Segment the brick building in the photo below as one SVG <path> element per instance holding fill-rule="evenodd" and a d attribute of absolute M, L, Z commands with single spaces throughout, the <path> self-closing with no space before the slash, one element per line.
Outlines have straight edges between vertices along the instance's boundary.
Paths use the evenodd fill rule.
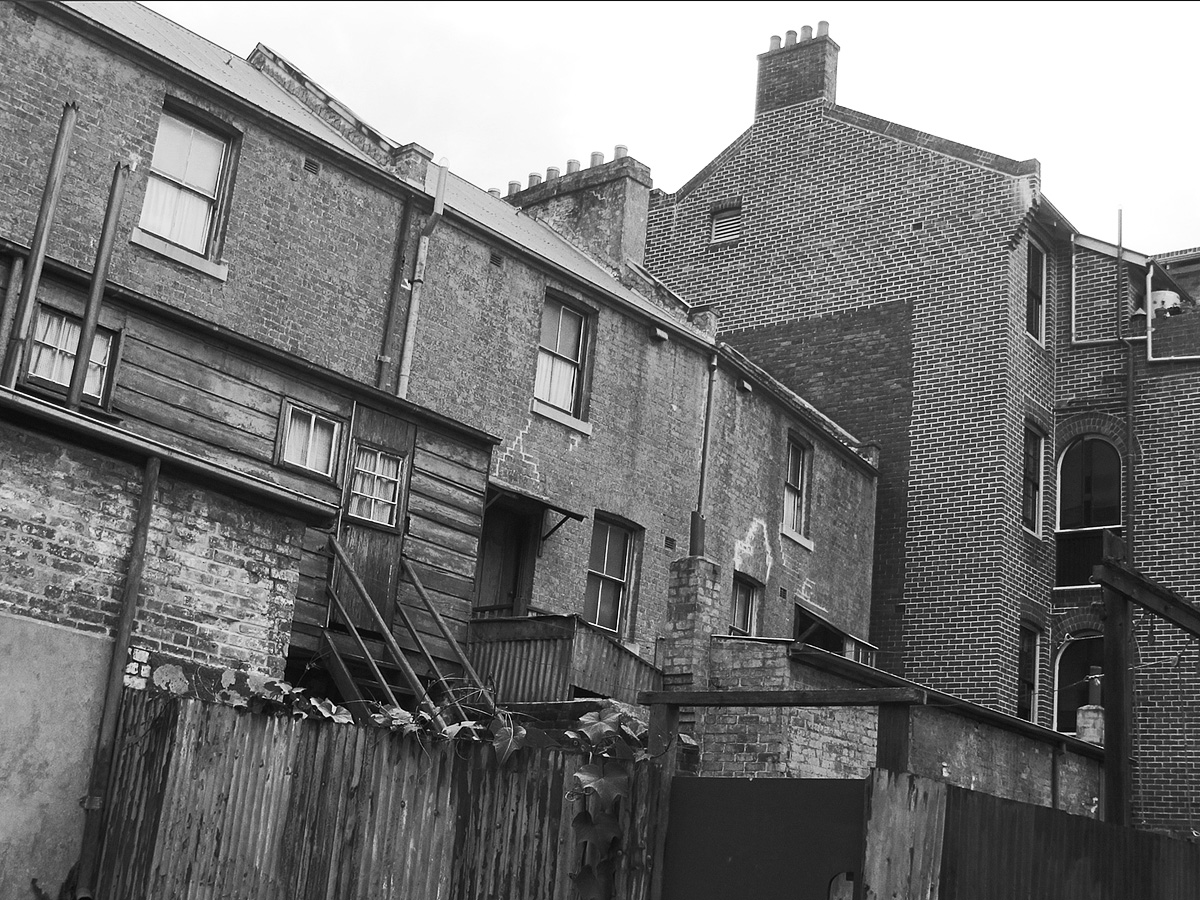
<path fill-rule="evenodd" d="M 873 450 L 717 337 L 711 310 L 682 300 L 641 266 L 649 172 L 627 156 L 564 175 L 511 198 L 523 211 L 431 165 L 427 150 L 387 140 L 265 46 L 243 61 L 135 4 L 0 3 L 0 25 L 7 52 L 0 63 L 0 179 L 8 201 L 0 212 L 0 345 L 4 348 L 0 411 L 0 670 L 11 723 L 0 750 L 13 779 L 0 816 L 7 893 L 60 878 L 74 855 L 97 721 L 114 709 L 105 679 L 234 702 L 284 674 L 347 701 L 371 689 L 347 622 L 365 629 L 368 654 L 388 667 L 385 634 L 395 637 L 421 685 L 399 684 L 411 704 L 441 672 L 460 674 L 452 640 L 467 645 L 504 700 L 633 695 L 662 680 L 672 564 L 701 553 L 720 571 L 708 631 L 790 639 L 797 624 L 819 628 L 834 651 L 867 659 L 876 470 Z M 64 716 L 45 716 L 46 696 L 61 698 Z M 417 574 L 447 631 L 417 595 Z M 348 560 L 333 562 L 332 536 Z"/>
<path fill-rule="evenodd" d="M 773 42 L 761 57 L 753 124 L 680 190 L 651 196 L 646 264 L 685 296 L 703 296 L 717 306 L 723 337 L 881 450 L 871 630 L 882 668 L 1008 714 L 1074 732 L 1074 709 L 1086 701 L 1089 669 L 1099 663 L 1098 589 L 1086 585 L 1104 528 L 1126 531 L 1134 566 L 1195 601 L 1194 557 L 1187 537 L 1196 484 L 1190 459 L 1191 362 L 1185 360 L 1190 315 L 1163 317 L 1158 342 L 1177 358 L 1147 361 L 1142 297 L 1159 291 L 1179 293 L 1173 313 L 1193 308 L 1169 270 L 1152 259 L 1082 236 L 1043 195 L 1037 160 L 1014 161 L 863 114 L 835 103 L 838 46 L 823 27 Z M 1149 641 L 1146 621 L 1139 620 L 1134 800 L 1138 820 L 1159 827 L 1191 829 L 1198 777 L 1196 704 L 1186 697 L 1196 675 L 1195 644 L 1183 635 Z M 1127 355 L 1134 358 L 1133 378 L 1125 377 Z"/>

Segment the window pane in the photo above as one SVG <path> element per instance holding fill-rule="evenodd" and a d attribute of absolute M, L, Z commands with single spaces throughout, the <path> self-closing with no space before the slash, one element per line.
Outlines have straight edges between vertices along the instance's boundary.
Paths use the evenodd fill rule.
<path fill-rule="evenodd" d="M 561 314 L 561 321 L 557 349 L 559 354 L 578 362 L 580 354 L 583 321 L 582 316 L 569 309 L 564 307 Z"/>
<path fill-rule="evenodd" d="M 176 180 L 183 181 L 187 169 L 189 150 L 193 130 L 191 126 L 173 117 L 164 114 L 160 120 L 151 166 L 155 170 L 167 175 Z"/>
<path fill-rule="evenodd" d="M 284 445 L 284 458 L 287 462 L 303 466 L 307 466 L 308 450 L 313 422 L 313 416 L 305 411 L 294 408 L 290 410 Z"/>
<path fill-rule="evenodd" d="M 187 161 L 186 173 L 183 180 L 185 184 L 207 194 L 211 197 L 215 196 L 225 149 L 225 142 L 216 137 L 193 128 L 192 133 L 192 142 Z"/>
<path fill-rule="evenodd" d="M 607 558 L 604 570 L 605 574 L 624 581 L 626 572 L 626 565 L 628 557 L 628 550 L 629 534 L 622 529 L 610 526 L 609 530 Z"/>
<path fill-rule="evenodd" d="M 332 471 L 332 458 L 335 429 L 335 424 L 328 420 L 317 418 L 314 422 L 309 467 L 317 471 L 328 474 Z"/>
<path fill-rule="evenodd" d="M 596 624 L 616 631 L 619 621 L 620 603 L 623 586 L 613 582 L 605 582 L 600 585 L 599 606 L 597 613 Z"/>
<path fill-rule="evenodd" d="M 572 363 L 555 356 L 544 350 L 540 350 L 535 385 L 535 397 L 569 413 L 574 412 L 575 384 L 576 367 Z"/>
<path fill-rule="evenodd" d="M 206 250 L 211 201 L 176 186 L 151 174 L 147 181 L 147 192 L 139 224 L 143 229 L 201 254 Z"/>
<path fill-rule="evenodd" d="M 585 620 L 594 623 L 597 621 L 597 614 L 599 607 L 599 597 L 602 580 L 599 576 L 590 573 L 587 580 L 584 615 Z"/>
<path fill-rule="evenodd" d="M 599 521 L 594 523 L 588 569 L 597 572 L 603 572 L 607 550 L 609 526 L 605 523 Z"/>

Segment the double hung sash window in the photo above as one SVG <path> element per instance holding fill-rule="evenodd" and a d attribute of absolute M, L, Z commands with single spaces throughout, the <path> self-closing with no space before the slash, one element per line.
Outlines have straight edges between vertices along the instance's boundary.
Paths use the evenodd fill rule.
<path fill-rule="evenodd" d="M 582 372 L 586 319 L 582 314 L 552 298 L 546 298 L 543 309 L 534 397 L 573 416 L 579 416 L 582 390 Z"/>
<path fill-rule="evenodd" d="M 145 231 L 202 256 L 210 255 L 229 141 L 169 112 L 164 112 L 160 121 L 139 227 Z"/>

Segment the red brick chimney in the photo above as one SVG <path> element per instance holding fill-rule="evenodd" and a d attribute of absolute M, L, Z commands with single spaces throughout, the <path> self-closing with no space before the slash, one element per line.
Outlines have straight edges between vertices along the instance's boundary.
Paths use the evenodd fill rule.
<path fill-rule="evenodd" d="M 758 56 L 759 66 L 755 118 L 766 112 L 818 99 L 835 103 L 837 62 L 839 47 L 828 35 L 828 23 L 823 21 L 818 24 L 817 35 L 813 36 L 811 25 L 803 27 L 798 41 L 796 31 L 788 31 L 782 46 L 779 36 L 772 36 L 769 51 Z"/>

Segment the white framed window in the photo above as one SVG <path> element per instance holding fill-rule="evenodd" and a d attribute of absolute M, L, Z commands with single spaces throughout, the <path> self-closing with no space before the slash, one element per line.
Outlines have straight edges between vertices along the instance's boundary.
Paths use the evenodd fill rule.
<path fill-rule="evenodd" d="M 593 624 L 612 631 L 620 631 L 628 602 L 630 583 L 630 573 L 634 551 L 634 532 L 618 523 L 597 516 L 594 523 L 588 568 L 584 618 Z"/>
<path fill-rule="evenodd" d="M 582 417 L 584 352 L 586 343 L 587 316 L 553 297 L 547 297 L 543 305 L 537 369 L 534 392 L 535 398 L 572 416 Z"/>
<path fill-rule="evenodd" d="M 388 527 L 396 527 L 400 505 L 401 489 L 404 462 L 402 457 L 369 447 L 359 446 L 355 449 L 353 473 L 350 483 L 349 503 L 347 511 L 349 515 Z"/>
<path fill-rule="evenodd" d="M 1039 342 L 1044 341 L 1045 317 L 1046 270 L 1046 257 L 1044 251 L 1031 240 L 1027 247 L 1026 331 L 1029 335 Z"/>
<path fill-rule="evenodd" d="M 733 583 L 730 625 L 730 634 L 750 636 L 756 634 L 756 624 L 760 590 L 758 585 L 739 573 L 735 573 Z"/>
<path fill-rule="evenodd" d="M 788 441 L 788 454 L 784 490 L 783 529 L 792 535 L 807 538 L 809 529 L 808 486 L 812 452 L 811 447 L 793 438 Z"/>
<path fill-rule="evenodd" d="M 26 382 L 43 386 L 56 391 L 65 391 L 69 386 L 78 348 L 82 327 L 82 321 L 77 317 L 46 306 L 39 306 L 35 317 L 26 373 Z M 108 390 L 116 337 L 114 332 L 98 327 L 92 344 L 82 396 L 98 404 L 104 402 Z"/>
<path fill-rule="evenodd" d="M 1055 536 L 1056 588 L 1089 586 L 1092 568 L 1101 561 L 1103 554 L 1103 532 L 1109 530 L 1118 535 L 1122 534 L 1122 462 L 1118 449 L 1100 435 L 1085 435 L 1070 443 L 1060 458 L 1058 484 L 1058 530 Z"/>
<path fill-rule="evenodd" d="M 280 463 L 332 478 L 335 470 L 341 429 L 341 424 L 338 420 L 285 400 L 282 419 Z"/>
<path fill-rule="evenodd" d="M 1026 424 L 1024 429 L 1023 446 L 1023 476 L 1021 520 L 1024 527 L 1035 534 L 1040 533 L 1042 497 L 1042 483 L 1044 439 L 1040 432 Z"/>
<path fill-rule="evenodd" d="M 742 208 L 739 202 L 734 205 L 723 205 L 725 208 L 714 208 L 710 213 L 710 243 L 715 244 L 738 240 L 742 235 Z"/>
<path fill-rule="evenodd" d="M 142 230 L 203 257 L 212 256 L 230 150 L 230 140 L 171 111 L 164 111 L 160 120 L 139 226 Z"/>

